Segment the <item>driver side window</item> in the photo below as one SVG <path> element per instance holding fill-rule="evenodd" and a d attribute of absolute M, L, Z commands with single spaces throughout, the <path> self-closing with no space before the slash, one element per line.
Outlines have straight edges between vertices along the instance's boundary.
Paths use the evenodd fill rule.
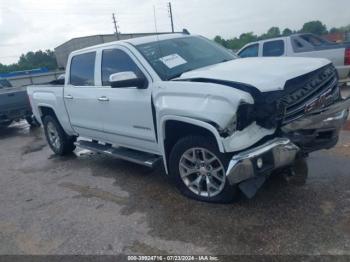
<path fill-rule="evenodd" d="M 102 57 L 101 71 L 102 85 L 104 86 L 108 86 L 110 85 L 109 78 L 110 75 L 116 73 L 130 71 L 134 72 L 137 76 L 141 76 L 143 75 L 141 71 L 135 63 L 130 57 L 128 54 L 123 51 L 119 49 L 107 49 L 102 51 Z"/>
<path fill-rule="evenodd" d="M 256 57 L 258 56 L 259 44 L 255 44 L 251 45 L 242 50 L 239 54 L 239 55 L 241 58 L 250 57 Z"/>

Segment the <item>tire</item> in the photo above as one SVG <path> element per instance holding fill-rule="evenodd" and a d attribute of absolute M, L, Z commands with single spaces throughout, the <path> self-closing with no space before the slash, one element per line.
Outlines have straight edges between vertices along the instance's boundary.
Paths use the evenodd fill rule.
<path fill-rule="evenodd" d="M 228 155 L 220 153 L 216 144 L 211 138 L 200 136 L 188 136 L 179 140 L 174 146 L 170 154 L 169 161 L 169 172 L 177 187 L 183 195 L 196 200 L 215 203 L 229 203 L 235 200 L 239 191 L 237 185 L 230 185 L 225 175 L 228 165 L 230 159 Z"/>
<path fill-rule="evenodd" d="M 53 152 L 58 155 L 63 156 L 68 154 L 74 151 L 75 147 L 74 143 L 76 139 L 75 137 L 69 136 L 66 134 L 56 118 L 52 116 L 48 115 L 43 118 L 43 123 L 45 135 L 48 143 Z"/>
<path fill-rule="evenodd" d="M 36 119 L 34 115 L 30 116 L 28 116 L 25 118 L 28 124 L 32 127 L 39 127 L 40 125 L 40 124 Z"/>

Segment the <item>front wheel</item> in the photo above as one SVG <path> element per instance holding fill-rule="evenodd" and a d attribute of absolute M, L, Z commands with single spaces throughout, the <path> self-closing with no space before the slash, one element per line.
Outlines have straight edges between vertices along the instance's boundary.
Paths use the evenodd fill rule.
<path fill-rule="evenodd" d="M 189 136 L 181 139 L 176 143 L 171 152 L 169 160 L 169 169 L 170 173 L 174 179 L 177 187 L 184 195 L 196 200 L 219 203 L 228 203 L 233 201 L 237 197 L 238 190 L 236 185 L 230 185 L 226 177 L 226 172 L 229 160 L 229 157 L 219 151 L 215 141 L 208 137 L 196 136 Z"/>
<path fill-rule="evenodd" d="M 75 143 L 75 137 L 68 136 L 64 131 L 63 129 L 55 117 L 49 115 L 44 117 L 43 121 L 44 129 L 47 141 L 50 147 L 54 152 L 56 154 L 62 156 L 72 152 L 75 148 L 74 141 Z"/>

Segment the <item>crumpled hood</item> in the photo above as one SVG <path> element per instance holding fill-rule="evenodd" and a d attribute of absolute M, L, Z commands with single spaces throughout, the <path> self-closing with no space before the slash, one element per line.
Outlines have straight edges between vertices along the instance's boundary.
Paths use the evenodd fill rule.
<path fill-rule="evenodd" d="M 308 58 L 280 57 L 279 58 L 265 57 L 263 58 L 251 58 L 237 59 L 194 70 L 183 74 L 181 77 L 175 80 L 187 79 L 202 78 L 237 82 L 247 84 L 255 87 L 262 92 L 281 90 L 284 88 L 286 81 L 316 70 L 331 63 L 328 59 Z"/>

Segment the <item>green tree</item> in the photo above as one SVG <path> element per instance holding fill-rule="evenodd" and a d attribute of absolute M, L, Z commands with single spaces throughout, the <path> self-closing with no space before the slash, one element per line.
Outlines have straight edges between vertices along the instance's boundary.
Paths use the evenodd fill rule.
<path fill-rule="evenodd" d="M 217 35 L 216 37 L 215 35 L 214 41 L 220 44 L 225 47 L 227 47 L 226 40 L 221 37 L 222 36 Z"/>
<path fill-rule="evenodd" d="M 277 37 L 281 35 L 279 27 L 272 27 L 268 30 L 267 35 L 268 35 L 272 37 Z"/>
<path fill-rule="evenodd" d="M 227 48 L 234 50 L 237 50 L 244 46 L 246 44 L 253 41 L 257 41 L 258 39 L 258 37 L 251 32 L 247 32 L 249 33 L 242 33 L 238 39 L 237 37 L 226 40 L 224 39 L 220 36 L 216 36 L 214 39 L 214 41 L 222 45 Z"/>
<path fill-rule="evenodd" d="M 277 37 L 279 37 L 281 34 L 280 29 L 277 27 L 271 27 L 267 32 L 267 33 L 261 35 L 259 38 L 261 40 Z"/>
<path fill-rule="evenodd" d="M 288 36 L 294 33 L 293 32 L 291 29 L 287 28 L 285 28 L 282 33 L 283 36 Z"/>
<path fill-rule="evenodd" d="M 327 33 L 327 27 L 319 21 L 311 21 L 304 24 L 302 29 L 298 31 L 287 28 L 284 29 L 281 34 L 279 27 L 272 27 L 265 33 L 259 36 L 255 35 L 253 32 L 243 33 L 239 37 L 235 37 L 230 39 L 225 39 L 218 35 L 213 39 L 218 43 L 229 49 L 237 50 L 239 49 L 248 43 L 260 40 L 265 39 L 281 36 L 281 35 L 286 36 L 290 35 L 297 32 L 301 32 L 314 33 L 320 35 Z M 350 32 L 350 23 L 349 25 L 337 28 L 332 28 L 329 32 Z"/>
<path fill-rule="evenodd" d="M 349 25 L 340 27 L 338 28 L 334 28 L 336 27 L 331 28 L 329 32 L 332 33 L 342 32 L 340 33 L 350 32 L 350 23 Z"/>
<path fill-rule="evenodd" d="M 41 67 L 45 67 L 49 69 L 50 70 L 57 69 L 57 65 L 56 58 L 53 51 L 52 50 L 48 50 L 44 51 L 41 50 L 34 52 L 31 51 L 21 55 L 17 63 L 16 63 L 9 65 L 4 65 L 0 63 L 0 73 L 15 71 L 28 70 L 37 68 Z"/>
<path fill-rule="evenodd" d="M 326 25 L 325 25 L 320 21 L 316 20 L 318 21 L 312 21 L 305 23 L 300 31 L 300 32 L 307 33 L 312 33 L 318 35 L 322 35 L 327 33 L 328 32 L 327 29 Z"/>
<path fill-rule="evenodd" d="M 239 40 L 242 42 L 240 43 L 242 46 L 250 42 L 256 41 L 258 38 L 257 36 L 252 33 L 254 32 L 247 32 L 249 33 L 244 33 L 240 35 Z"/>

